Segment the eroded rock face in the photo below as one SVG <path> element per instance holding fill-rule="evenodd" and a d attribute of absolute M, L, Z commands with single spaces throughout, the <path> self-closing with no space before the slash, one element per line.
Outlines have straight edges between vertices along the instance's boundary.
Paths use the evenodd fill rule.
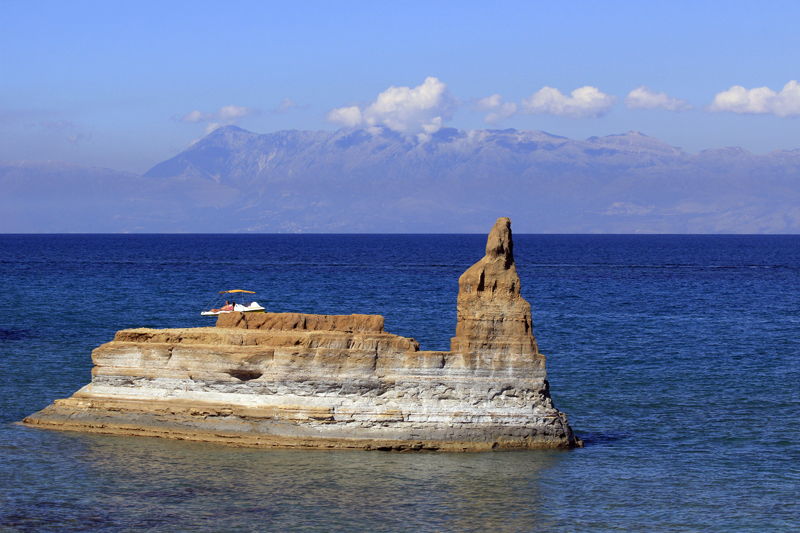
<path fill-rule="evenodd" d="M 377 315 L 321 315 L 294 313 L 231 313 L 218 316 L 217 327 L 267 330 L 324 331 L 353 332 L 371 332 L 382 333 L 384 329 L 384 317 Z"/>
<path fill-rule="evenodd" d="M 459 279 L 459 293 L 457 303 L 457 318 L 456 335 L 451 342 L 451 351 L 461 353 L 469 365 L 477 369 L 487 368 L 512 370 L 521 377 L 545 379 L 544 357 L 538 352 L 531 325 L 531 306 L 520 296 L 520 281 L 514 261 L 510 218 L 499 218 L 490 233 L 484 257 L 465 272 Z"/>
<path fill-rule="evenodd" d="M 420 449 L 471 451 L 501 448 L 551 448 L 580 446 L 565 418 L 553 405 L 545 378 L 544 357 L 538 353 L 531 329 L 530 305 L 521 297 L 514 261 L 509 218 L 500 218 L 490 233 L 485 257 L 466 271 L 459 281 L 458 322 L 451 352 L 420 351 L 417 341 L 384 332 L 384 318 L 376 315 L 327 316 L 294 313 L 222 314 L 214 328 L 121 330 L 112 341 L 93 350 L 92 382 L 74 394 L 25 419 L 26 424 L 53 428 L 210 441 L 252 446 L 320 447 L 409 450 Z"/>

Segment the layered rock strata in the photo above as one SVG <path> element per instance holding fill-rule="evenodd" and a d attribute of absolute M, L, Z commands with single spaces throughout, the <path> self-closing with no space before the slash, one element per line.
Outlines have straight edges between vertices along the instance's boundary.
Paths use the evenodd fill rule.
<path fill-rule="evenodd" d="M 417 341 L 385 332 L 383 317 L 374 315 L 327 316 L 291 313 L 221 314 L 215 327 L 183 329 L 131 329 L 118 332 L 113 341 L 94 349 L 92 382 L 74 394 L 25 419 L 24 424 L 61 429 L 222 442 L 234 445 L 405 450 L 424 449 L 474 451 L 502 448 L 567 448 L 581 445 L 562 414 L 553 405 L 545 378 L 545 358 L 538 351 L 531 329 L 530 305 L 520 296 L 520 282 L 514 266 L 510 219 L 500 218 L 490 233 L 485 257 L 465 272 L 459 280 L 458 321 L 450 352 L 420 351 Z"/>

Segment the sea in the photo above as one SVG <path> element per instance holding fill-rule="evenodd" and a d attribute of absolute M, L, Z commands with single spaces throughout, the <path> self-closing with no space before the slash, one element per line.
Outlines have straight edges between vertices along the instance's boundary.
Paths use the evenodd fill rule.
<path fill-rule="evenodd" d="M 0 238 L 0 532 L 80 531 L 524 532 L 687 531 L 740 532 L 800 531 L 800 236 L 688 235 L 514 235 L 514 253 L 524 296 L 532 306 L 533 330 L 546 361 L 552 397 L 586 447 L 570 450 L 475 453 L 330 451 L 238 448 L 155 438 L 94 435 L 23 427 L 18 422 L 59 398 L 66 398 L 91 380 L 91 352 L 121 329 L 213 326 L 200 312 L 220 290 L 248 289 L 268 311 L 332 314 L 383 314 L 388 332 L 415 338 L 425 350 L 447 350 L 455 329 L 458 276 L 484 254 L 486 235 L 6 235 Z"/>

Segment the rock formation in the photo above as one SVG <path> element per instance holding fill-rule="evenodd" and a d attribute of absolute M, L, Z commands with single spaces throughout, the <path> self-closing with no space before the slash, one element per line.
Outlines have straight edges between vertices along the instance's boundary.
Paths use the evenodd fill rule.
<path fill-rule="evenodd" d="M 515 268 L 510 218 L 500 218 L 493 227 L 488 238 L 485 257 L 471 267 L 459 278 L 458 315 L 456 334 L 451 343 L 451 351 L 462 354 L 468 365 L 476 369 L 511 370 L 527 379 L 545 379 L 544 356 L 538 353 L 536 342 L 532 334 L 530 304 L 520 296 L 520 280 Z"/>
<path fill-rule="evenodd" d="M 485 257 L 465 272 L 459 280 L 458 321 L 450 352 L 420 351 L 417 341 L 384 332 L 384 317 L 373 315 L 328 316 L 292 313 L 221 314 L 215 327 L 183 329 L 135 329 L 118 331 L 113 341 L 94 349 L 92 381 L 68 399 L 60 400 L 24 420 L 25 424 L 60 429 L 209 441 L 248 446 L 319 447 L 400 450 L 429 449 L 456 451 L 474 451 L 501 448 L 567 448 L 581 445 L 562 414 L 553 405 L 545 378 L 545 362 L 532 335 L 530 306 L 520 295 L 520 281 L 515 269 L 509 218 L 499 218 L 489 236 Z"/>

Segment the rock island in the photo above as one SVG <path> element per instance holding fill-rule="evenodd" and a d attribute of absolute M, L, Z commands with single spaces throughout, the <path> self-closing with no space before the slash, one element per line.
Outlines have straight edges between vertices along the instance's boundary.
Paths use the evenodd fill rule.
<path fill-rule="evenodd" d="M 457 324 L 450 351 L 420 351 L 417 341 L 385 332 L 382 315 L 348 315 L 332 316 L 292 313 L 220 314 L 215 327 L 175 329 L 130 329 L 117 332 L 113 341 L 94 349 L 92 381 L 69 398 L 60 400 L 23 420 L 29 426 L 111 434 L 152 436 L 250 446 L 410 450 L 475 451 L 510 448 L 569 448 L 583 445 L 569 427 L 566 416 L 554 407 L 546 378 L 544 354 L 539 353 L 532 331 L 530 304 L 520 296 L 520 280 L 515 267 L 510 219 L 500 217 L 490 232 L 484 257 L 460 276 L 457 306 Z"/>

